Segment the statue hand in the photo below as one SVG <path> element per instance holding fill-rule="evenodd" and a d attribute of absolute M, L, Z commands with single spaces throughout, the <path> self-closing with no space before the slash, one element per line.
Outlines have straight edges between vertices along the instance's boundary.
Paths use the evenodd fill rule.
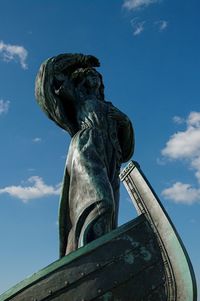
<path fill-rule="evenodd" d="M 55 90 L 55 93 L 62 98 L 66 100 L 74 101 L 75 99 L 75 97 L 73 87 L 71 83 L 68 79 L 68 78 L 65 77 L 65 81 L 63 83 L 60 87 L 59 89 Z"/>

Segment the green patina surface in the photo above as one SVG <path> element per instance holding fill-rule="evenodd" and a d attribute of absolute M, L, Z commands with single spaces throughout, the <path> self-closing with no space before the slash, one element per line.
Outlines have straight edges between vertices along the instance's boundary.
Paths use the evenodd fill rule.
<path fill-rule="evenodd" d="M 15 295 L 16 293 L 29 286 L 50 274 L 63 266 L 68 264 L 77 258 L 98 248 L 99 246 L 104 244 L 120 235 L 124 233 L 129 229 L 133 227 L 142 222 L 145 218 L 142 214 L 140 216 L 115 230 L 107 234 L 79 249 L 60 259 L 51 264 L 38 272 L 27 278 L 10 289 L 0 296 L 0 301 L 3 301 L 8 299 Z"/>

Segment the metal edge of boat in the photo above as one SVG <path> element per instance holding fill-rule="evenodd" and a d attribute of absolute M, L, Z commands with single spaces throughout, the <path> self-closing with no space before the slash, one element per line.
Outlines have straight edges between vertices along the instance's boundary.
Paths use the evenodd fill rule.
<path fill-rule="evenodd" d="M 125 169 L 120 174 L 120 178 L 127 190 L 138 213 L 139 214 L 144 214 L 150 223 L 158 239 L 160 246 L 165 266 L 167 281 L 167 287 L 168 301 L 197 301 L 197 289 L 195 275 L 190 259 L 182 241 L 168 215 L 150 184 L 141 170 L 139 164 L 132 160 Z"/>

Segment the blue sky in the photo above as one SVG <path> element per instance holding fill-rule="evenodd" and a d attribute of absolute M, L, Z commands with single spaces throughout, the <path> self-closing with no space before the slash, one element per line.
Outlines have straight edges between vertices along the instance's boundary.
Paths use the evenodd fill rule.
<path fill-rule="evenodd" d="M 67 151 L 70 142 L 69 135 L 59 128 L 42 113 L 34 98 L 34 83 L 36 74 L 40 65 L 46 58 L 65 52 L 77 52 L 96 55 L 101 63 L 100 71 L 104 77 L 106 99 L 111 101 L 129 116 L 135 126 L 136 146 L 133 159 L 139 162 L 143 170 L 168 212 L 182 238 L 190 256 L 198 279 L 200 278 L 200 243 L 199 238 L 200 216 L 200 58 L 200 20 L 199 16 L 200 4 L 198 0 L 183 1 L 161 0 L 92 1 L 86 0 L 28 1 L 0 0 L 0 135 L 1 139 L 0 158 L 0 236 L 1 243 L 0 258 L 0 293 L 17 282 L 54 261 L 58 258 L 58 231 L 57 218 L 59 194 Z M 121 225 L 137 215 L 123 186 L 121 192 L 121 203 L 119 221 Z"/>

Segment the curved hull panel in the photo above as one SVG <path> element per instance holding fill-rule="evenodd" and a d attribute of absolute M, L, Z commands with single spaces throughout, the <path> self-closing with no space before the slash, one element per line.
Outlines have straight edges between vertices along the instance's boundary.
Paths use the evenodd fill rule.
<path fill-rule="evenodd" d="M 52 264 L 43 270 L 26 279 L 0 297 L 0 301 L 27 301 L 31 300 L 44 301 L 50 300 L 61 301 L 86 301 L 93 300 L 110 301 L 114 300 L 119 301 L 167 301 L 165 289 L 165 270 L 157 239 L 144 215 L 141 215 L 134 220 L 122 226 L 108 234 L 68 255 Z"/>

